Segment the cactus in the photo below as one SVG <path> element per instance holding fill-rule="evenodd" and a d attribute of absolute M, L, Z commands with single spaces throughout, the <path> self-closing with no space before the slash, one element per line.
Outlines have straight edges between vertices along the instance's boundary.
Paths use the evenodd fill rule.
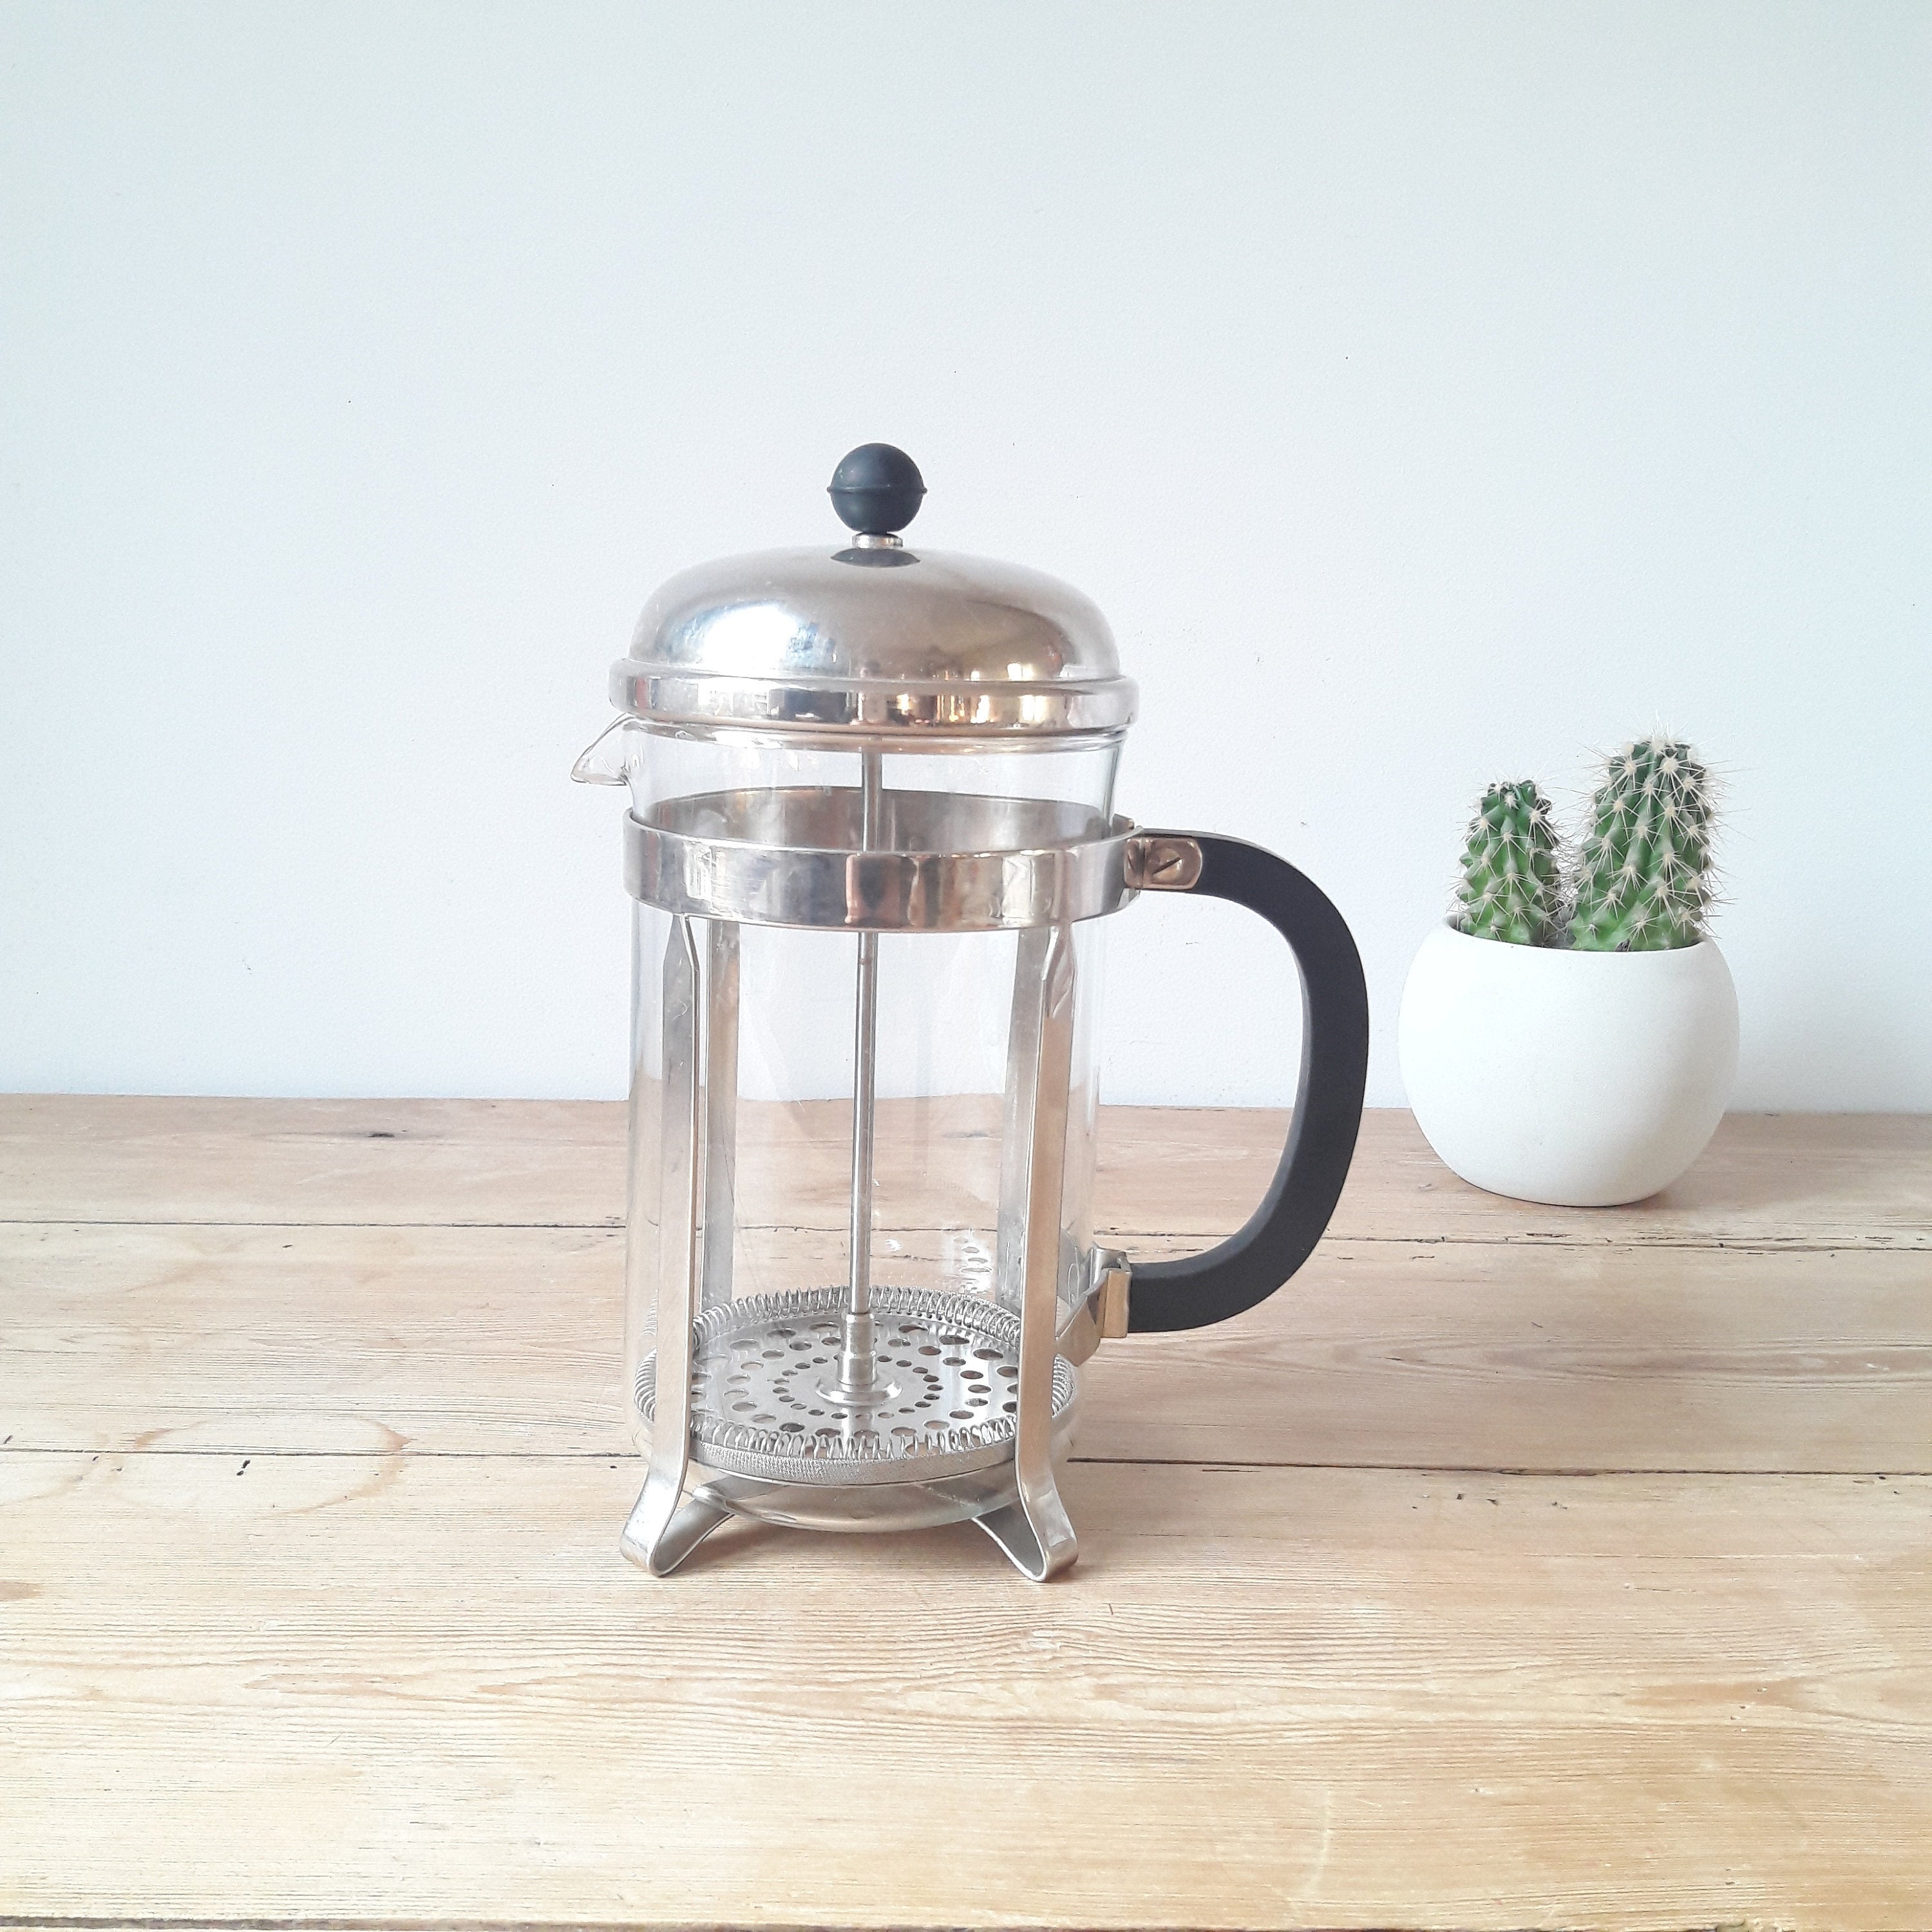
<path fill-rule="evenodd" d="M 1574 949 L 1600 951 L 1670 950 L 1696 944 L 1704 936 L 1705 914 L 1711 897 L 1709 845 L 1712 784 L 1690 746 L 1658 736 L 1634 743 L 1607 760 L 1605 776 L 1591 802 L 1589 830 L 1578 848 L 1567 941 Z"/>
<path fill-rule="evenodd" d="M 1533 780 L 1493 785 L 1485 793 L 1468 830 L 1453 925 L 1473 936 L 1521 945 L 1546 946 L 1554 943 L 1558 923 L 1557 879 L 1550 806 Z"/>

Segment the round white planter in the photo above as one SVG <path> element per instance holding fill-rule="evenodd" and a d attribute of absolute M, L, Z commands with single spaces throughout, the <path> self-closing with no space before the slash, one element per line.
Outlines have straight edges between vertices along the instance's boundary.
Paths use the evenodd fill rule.
<path fill-rule="evenodd" d="M 1531 947 L 1473 938 L 1444 925 L 1425 939 L 1408 975 L 1400 1016 L 1400 1056 L 1408 1099 L 1422 1130 L 1438 1156 L 1463 1179 L 1491 1192 L 1536 1202 L 1584 1206 L 1624 1204 L 1652 1194 L 1682 1174 L 1708 1142 L 1727 1100 L 1737 1061 L 1738 1018 L 1735 989 L 1723 956 L 1712 941 L 1672 951 L 1604 953 Z"/>

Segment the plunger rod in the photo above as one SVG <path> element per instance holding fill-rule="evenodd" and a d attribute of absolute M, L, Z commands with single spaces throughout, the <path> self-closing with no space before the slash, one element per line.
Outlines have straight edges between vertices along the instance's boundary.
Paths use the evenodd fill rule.
<path fill-rule="evenodd" d="M 855 1393 L 872 1388 L 875 1375 L 874 1332 L 871 1310 L 871 1252 L 875 1130 L 878 958 L 878 934 L 866 931 L 859 934 L 855 1014 L 854 1079 L 848 1285 L 838 1378 L 842 1388 Z M 871 849 L 880 837 L 882 800 L 882 756 L 878 751 L 862 753 L 860 849 Z"/>

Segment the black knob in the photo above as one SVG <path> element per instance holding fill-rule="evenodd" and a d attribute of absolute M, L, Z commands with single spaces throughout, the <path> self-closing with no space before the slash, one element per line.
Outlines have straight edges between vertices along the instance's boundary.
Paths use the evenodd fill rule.
<path fill-rule="evenodd" d="M 828 489 L 835 510 L 848 527 L 860 534 L 886 535 L 902 530 L 916 514 L 926 490 L 918 468 L 910 457 L 892 446 L 874 442 L 852 449 L 839 463 Z"/>

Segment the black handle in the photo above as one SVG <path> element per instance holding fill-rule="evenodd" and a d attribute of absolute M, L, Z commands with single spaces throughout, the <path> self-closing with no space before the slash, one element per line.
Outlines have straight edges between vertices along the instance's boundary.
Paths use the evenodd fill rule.
<path fill-rule="evenodd" d="M 1240 1231 L 1203 1254 L 1176 1261 L 1132 1264 L 1130 1298 L 1130 1332 L 1173 1330 L 1215 1324 L 1256 1306 L 1281 1286 L 1306 1260 L 1328 1226 L 1348 1171 L 1359 1127 L 1370 1046 L 1367 996 L 1359 954 L 1347 926 L 1330 900 L 1302 873 L 1276 855 L 1240 840 L 1188 834 L 1203 858 L 1198 878 L 1187 890 L 1236 902 L 1262 915 L 1288 940 L 1300 970 L 1304 1015 L 1301 1066 L 1289 1138 L 1266 1197 Z M 1182 835 L 1146 834 L 1150 840 Z"/>

